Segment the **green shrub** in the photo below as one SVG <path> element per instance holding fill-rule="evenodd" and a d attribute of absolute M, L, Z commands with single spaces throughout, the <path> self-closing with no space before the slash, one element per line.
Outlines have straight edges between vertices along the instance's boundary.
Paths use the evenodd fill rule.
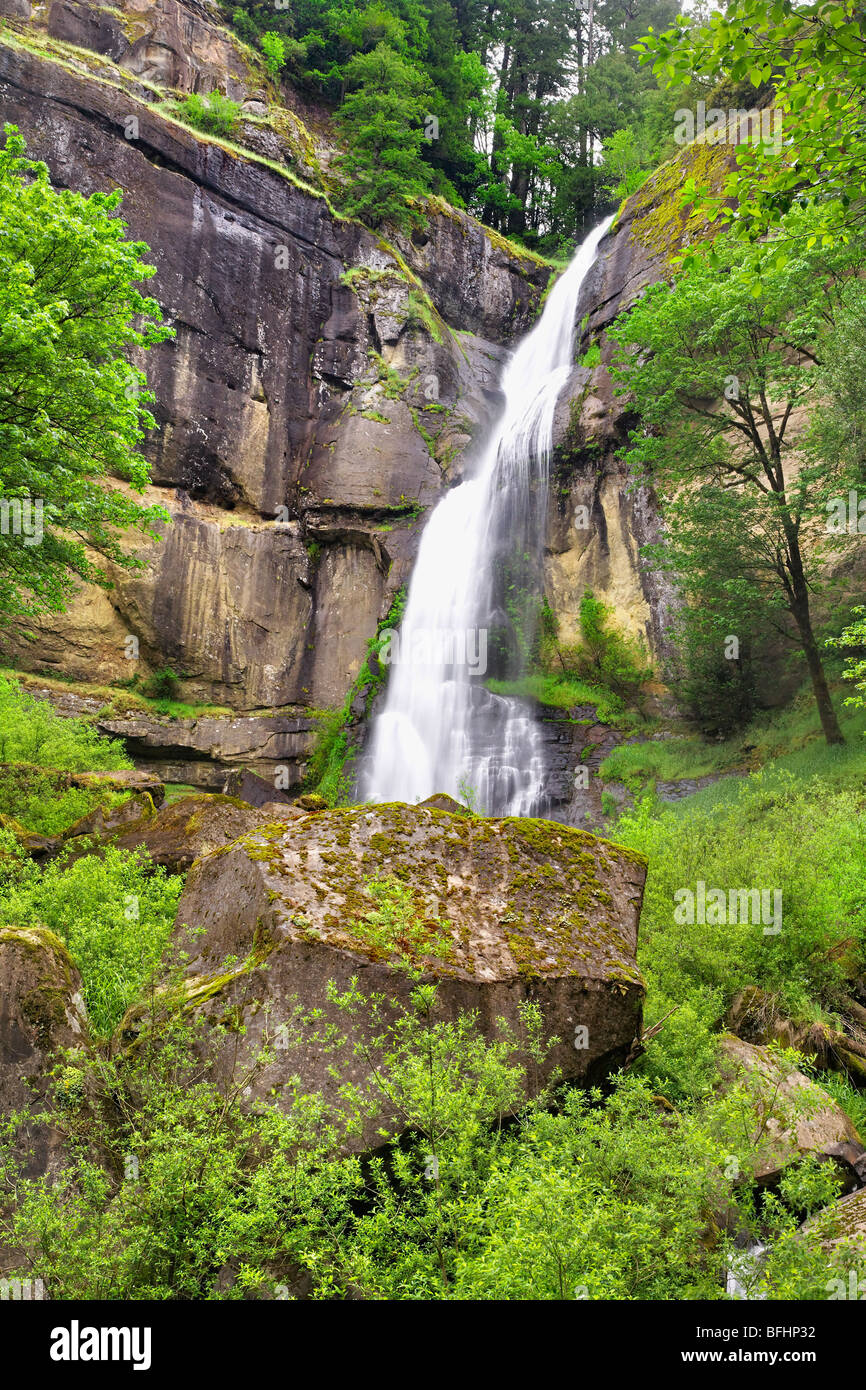
<path fill-rule="evenodd" d="M 825 1252 L 816 1238 L 796 1234 L 799 1218 L 834 1197 L 833 1167 L 809 1161 L 786 1173 L 778 1194 L 758 1200 L 751 1174 L 768 1113 L 756 1111 L 747 1087 L 692 1098 L 677 1109 L 661 1102 L 652 1077 L 615 1077 L 609 1092 L 547 1089 L 532 1104 L 524 1102 L 526 1076 L 548 1053 L 539 1007 L 525 1004 L 518 1027 L 482 1036 L 472 1014 L 442 1018 L 434 985 L 417 984 L 406 1007 L 382 996 L 366 997 L 355 980 L 343 995 L 331 986 L 330 999 L 355 1043 L 315 1021 L 292 1000 L 280 1051 L 325 1046 L 334 1077 L 357 1078 L 356 1056 L 374 1047 L 378 1063 L 365 1090 L 348 1084 L 342 1090 L 343 1117 L 295 1085 L 284 1089 L 280 1105 L 245 1103 L 244 1094 L 274 1060 L 275 1035 L 264 1018 L 262 1051 L 216 1083 L 203 1039 L 206 1026 L 227 1042 L 229 1021 L 206 1025 L 173 1008 L 171 991 L 155 998 L 142 1045 L 111 1058 L 71 1054 L 56 1077 L 51 1120 L 68 1138 L 72 1164 L 51 1179 L 15 1179 L 16 1208 L 2 1219 L 7 1242 L 27 1249 L 31 1276 L 44 1278 L 53 1299 L 228 1299 L 289 1293 L 299 1267 L 307 1272 L 315 1299 L 422 1300 L 722 1299 L 734 1245 L 712 1215 L 775 1245 L 765 1266 L 750 1273 L 754 1298 L 821 1297 L 830 1276 L 851 1266 L 851 1256 Z M 385 1105 L 406 1132 L 373 1157 L 334 1157 L 346 1132 Z M 0 1137 L 0 1168 L 10 1164 L 14 1123 Z M 95 1166 L 94 1150 L 107 1156 L 105 1168 Z"/>
<path fill-rule="evenodd" d="M 777 993 L 787 1011 L 795 1015 L 833 1008 L 848 968 L 834 949 L 843 938 L 853 938 L 853 950 L 862 964 L 866 947 L 866 895 L 863 888 L 864 836 L 861 791 L 856 788 L 834 789 L 815 779 L 800 783 L 789 773 L 761 771 L 738 783 L 734 799 L 706 808 L 661 808 L 648 798 L 619 817 L 612 835 L 619 841 L 648 855 L 650 865 L 641 919 L 639 957 L 650 986 L 651 1014 L 661 1015 L 670 1005 L 689 1005 L 714 1027 L 734 993 L 749 984 Z M 697 880 L 724 890 L 750 888 L 782 892 L 782 930 L 768 935 L 760 923 L 678 924 L 674 916 L 678 889 L 696 889 Z"/>
<path fill-rule="evenodd" d="M 197 93 L 190 93 L 177 103 L 178 114 L 183 121 L 201 131 L 230 139 L 236 133 L 241 115 L 240 104 L 224 96 L 217 91 L 212 91 L 206 99 Z"/>
<path fill-rule="evenodd" d="M 268 31 L 261 35 L 260 45 L 265 57 L 267 70 L 272 78 L 277 78 L 286 63 L 286 53 L 284 40 L 281 35 L 273 31 Z"/>
<path fill-rule="evenodd" d="M 61 789 L 53 776 L 34 768 L 0 767 L 0 813 L 13 819 L 29 831 L 50 837 L 62 834 L 77 821 L 101 804 L 109 804 L 123 799 L 123 795 L 113 795 L 100 788 L 87 789 L 72 787 Z"/>
<path fill-rule="evenodd" d="M 162 868 L 154 868 L 144 850 L 128 853 L 107 847 L 102 856 L 85 856 L 68 865 L 64 859 L 53 860 L 42 870 L 23 857 L 8 832 L 0 831 L 4 870 L 0 886 L 0 920 L 5 924 L 48 926 L 66 944 L 81 973 L 83 995 L 94 1032 L 105 1037 L 116 1027 L 127 1007 L 139 997 L 158 966 L 170 934 L 182 885 L 180 877 L 168 877 Z"/>
<path fill-rule="evenodd" d="M 13 681 L 0 678 L 0 761 L 29 763 L 37 766 L 69 771 L 109 770 L 133 767 L 120 742 L 104 738 L 85 720 L 77 718 L 64 718 L 58 715 L 48 701 L 34 698 Z"/>
<path fill-rule="evenodd" d="M 152 673 L 141 685 L 141 692 L 148 698 L 158 700 L 175 701 L 180 687 L 180 679 L 170 667 L 164 667 Z"/>
<path fill-rule="evenodd" d="M 566 664 L 572 656 L 578 674 L 608 688 L 623 699 L 634 699 L 643 684 L 652 678 L 653 673 L 646 652 L 641 650 L 636 642 L 622 634 L 612 623 L 612 609 L 587 588 L 581 597 L 580 612 L 582 643 L 575 651 L 566 655 Z"/>

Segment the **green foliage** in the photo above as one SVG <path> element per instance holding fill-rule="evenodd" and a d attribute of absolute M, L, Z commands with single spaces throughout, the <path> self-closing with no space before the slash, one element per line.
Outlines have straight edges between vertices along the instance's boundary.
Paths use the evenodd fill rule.
<path fill-rule="evenodd" d="M 601 350 L 598 343 L 592 343 L 580 359 L 579 366 L 586 368 L 593 368 L 599 365 L 601 361 Z"/>
<path fill-rule="evenodd" d="M 801 242 L 816 238 L 827 248 L 864 221 L 863 191 L 866 162 L 860 94 L 866 82 L 866 58 L 860 9 L 855 0 L 815 0 L 807 6 L 788 0 L 767 5 L 764 0 L 729 0 L 725 7 L 694 25 L 681 16 L 673 29 L 648 35 L 636 46 L 642 61 L 672 86 L 699 74 L 745 84 L 752 98 L 737 105 L 757 105 L 762 94 L 771 90 L 773 106 L 780 114 L 782 143 L 741 145 L 737 165 L 718 197 L 709 196 L 706 189 L 686 184 L 681 191 L 684 202 L 701 198 L 720 221 L 730 223 L 738 236 L 754 240 L 779 224 L 793 206 L 809 206 L 816 216 L 811 227 L 793 226 L 791 239 L 779 249 L 782 258 L 799 252 Z"/>
<path fill-rule="evenodd" d="M 132 766 L 120 741 L 108 739 L 99 734 L 92 725 L 79 718 L 64 718 L 57 714 L 48 700 L 34 698 L 13 681 L 0 678 L 0 761 L 28 763 L 37 766 L 74 772 L 128 768 Z"/>
<path fill-rule="evenodd" d="M 631 145 L 638 150 L 641 170 L 672 153 L 673 112 L 685 96 L 662 94 L 648 68 L 641 69 L 631 47 L 649 24 L 667 26 L 678 11 L 677 0 L 635 0 L 626 8 L 617 0 L 596 0 L 589 13 L 557 0 L 511 0 L 501 7 L 453 0 L 302 0 L 278 10 L 263 0 L 244 0 L 230 8 L 233 27 L 253 47 L 263 46 L 263 35 L 279 36 L 290 80 L 318 100 L 334 105 L 348 150 L 345 172 L 349 182 L 348 200 L 365 220 L 408 219 L 399 196 L 428 187 L 454 206 L 466 206 L 493 227 L 567 257 L 574 242 L 610 203 L 610 165 L 600 166 L 596 150 L 627 128 Z M 394 76 L 393 97 L 381 90 L 357 101 L 352 66 L 364 59 L 362 87 L 379 85 L 370 59 L 379 50 Z M 408 87 L 424 90 L 423 109 L 405 107 Z M 631 155 L 621 175 L 635 182 Z M 374 165 L 380 150 L 385 164 L 380 175 Z M 419 116 L 425 138 L 419 148 L 417 136 Z M 427 116 L 438 117 L 438 126 L 427 127 Z"/>
<path fill-rule="evenodd" d="M 566 655 L 566 664 L 572 659 L 578 672 L 585 678 L 610 690 L 623 700 L 634 699 L 638 694 L 642 685 L 653 677 L 646 652 L 641 650 L 636 642 L 627 638 L 613 624 L 613 610 L 587 588 L 581 597 L 580 612 L 582 643 L 576 652 Z"/>
<path fill-rule="evenodd" d="M 512 681 L 490 679 L 485 683 L 493 693 L 535 700 L 541 704 L 552 708 L 567 709 L 582 706 L 595 707 L 597 719 L 604 723 L 621 725 L 633 722 L 621 699 L 609 690 L 571 675 L 552 672 L 536 672 Z"/>
<path fill-rule="evenodd" d="M 429 175 L 420 155 L 431 96 L 429 88 L 418 70 L 382 43 L 371 52 L 354 56 L 347 65 L 345 75 L 349 90 L 337 114 L 338 129 L 349 146 L 336 163 L 347 184 L 341 199 L 342 210 L 376 227 L 386 220 L 405 229 L 415 220 L 406 199 L 425 191 L 429 184 Z"/>
<path fill-rule="evenodd" d="M 0 812 L 33 833 L 50 837 L 62 834 L 76 822 L 100 805 L 111 805 L 113 801 L 124 799 L 97 789 L 58 788 L 56 778 L 38 769 L 0 767 Z"/>
<path fill-rule="evenodd" d="M 15 614 L 62 610 L 74 590 L 76 577 L 107 583 L 99 558 L 129 569 L 143 563 L 122 550 L 119 536 L 132 526 L 154 536 L 156 523 L 169 517 L 161 507 L 142 507 L 127 490 L 106 483 L 108 476 L 125 479 L 133 493 L 141 493 L 149 480 L 148 466 L 137 450 L 146 428 L 153 426 L 145 375 L 127 359 L 170 336 L 156 303 L 133 288 L 155 272 L 144 262 L 147 246 L 126 240 L 119 191 L 89 196 L 52 188 L 46 165 L 26 159 L 24 143 L 14 127 L 7 125 L 5 144 L 0 150 L 0 499 L 4 513 L 0 527 L 0 612 Z"/>
<path fill-rule="evenodd" d="M 108 1037 L 130 1004 L 139 998 L 159 965 L 171 930 L 183 881 L 152 865 L 144 852 L 127 853 L 107 847 L 100 856 L 86 855 L 69 864 L 61 857 L 40 870 L 20 852 L 9 831 L 1 831 L 3 856 L 0 883 L 0 923 L 22 926 L 47 926 L 66 944 L 82 975 L 82 991 L 94 1032 Z"/>
<path fill-rule="evenodd" d="M 808 1014 L 817 1006 L 832 1010 L 844 981 L 846 967 L 832 948 L 849 935 L 855 943 L 856 958 L 862 962 L 866 945 L 866 901 L 862 892 L 863 824 L 857 788 L 832 789 L 816 779 L 800 783 L 790 773 L 758 772 L 735 786 L 733 799 L 705 808 L 683 804 L 677 809 L 654 806 L 649 797 L 619 817 L 614 832 L 617 840 L 649 856 L 650 869 L 642 914 L 639 959 L 650 988 L 649 1024 L 674 1005 L 688 1006 L 712 1029 L 737 990 L 753 984 L 777 995 L 790 1015 Z M 724 890 L 757 888 L 782 894 L 782 930 L 765 935 L 762 923 L 707 923 L 698 927 L 675 921 L 676 891 L 696 887 L 698 881 Z"/>
<path fill-rule="evenodd" d="M 235 134 L 239 124 L 241 112 L 240 104 L 224 96 L 214 89 L 206 98 L 197 93 L 189 93 L 176 104 L 179 118 L 193 127 L 206 133 L 229 138 Z"/>
<path fill-rule="evenodd" d="M 628 197 L 639 189 L 646 180 L 654 162 L 646 149 L 642 147 L 630 126 L 615 131 L 604 144 L 602 154 L 603 187 L 614 198 L 620 201 Z"/>
<path fill-rule="evenodd" d="M 181 681 L 172 668 L 166 666 L 155 671 L 141 684 L 141 691 L 146 697 L 156 700 L 174 701 L 178 693 Z"/>
<path fill-rule="evenodd" d="M 779 1196 L 759 1208 L 750 1179 L 755 1141 L 766 1121 L 746 1087 L 675 1110 L 662 1104 L 645 1077 L 619 1077 L 605 1103 L 600 1092 L 565 1091 L 555 1105 L 550 1090 L 528 1106 L 523 1099 L 524 1077 L 544 1060 L 547 1047 L 537 1006 L 526 1004 L 516 1033 L 499 1024 L 498 1036 L 483 1040 L 471 1015 L 442 1019 L 433 986 L 418 985 L 407 1008 L 361 992 L 355 984 L 331 1000 L 366 1040 L 346 1049 L 334 1038 L 335 1066 L 345 1073 L 355 1051 L 366 1066 L 371 1051 L 379 1058 L 368 1096 L 343 1089 L 356 1116 L 389 1110 L 407 1133 L 373 1158 L 334 1158 L 344 1127 L 319 1097 L 286 1087 L 280 1106 L 243 1102 L 274 1055 L 272 1034 L 254 1060 L 217 1088 L 208 1063 L 192 1053 L 203 1026 L 171 1009 L 169 994 L 157 1000 L 151 1030 L 136 1048 L 109 1060 L 72 1054 L 57 1073 L 52 1117 L 77 1160 L 55 1178 L 16 1181 L 16 1211 L 0 1214 L 7 1243 L 27 1248 L 31 1276 L 44 1278 L 53 1298 L 235 1299 L 266 1294 L 290 1297 L 302 1271 L 310 1297 L 406 1300 L 721 1299 L 734 1246 L 712 1219 L 735 1217 L 741 1227 L 778 1242 L 766 1269 L 754 1271 L 755 1296 L 792 1299 L 825 1286 L 829 1275 L 851 1264 L 822 1251 L 816 1239 L 793 1240 L 798 1216 L 834 1195 L 830 1166 L 808 1161 L 785 1177 Z M 303 1045 L 315 1023 L 298 1010 L 281 1030 L 284 1051 Z M 109 1156 L 105 1168 L 93 1163 L 94 1149 Z"/>
<path fill-rule="evenodd" d="M 866 607 L 858 606 L 852 610 L 855 620 L 836 638 L 829 638 L 826 645 L 839 648 L 846 652 L 847 660 L 844 676 L 847 680 L 853 681 L 857 694 L 847 697 L 845 704 L 861 707 L 866 706 L 866 640 Z"/>
<path fill-rule="evenodd" d="M 446 959 L 453 954 L 448 923 L 436 918 L 419 918 L 413 889 L 395 876 L 365 880 L 365 887 L 377 905 L 360 919 L 348 924 L 345 929 L 381 959 L 411 975 L 420 977 L 422 960 L 427 957 Z"/>
<path fill-rule="evenodd" d="M 284 67 L 286 62 L 285 44 L 281 35 L 273 31 L 267 31 L 261 37 L 260 44 L 262 51 L 265 55 L 266 66 L 271 77 L 277 78 Z"/>
<path fill-rule="evenodd" d="M 815 396 L 818 362 L 847 282 L 857 269 L 861 253 L 845 247 L 788 250 L 786 240 L 809 220 L 792 214 L 784 233 L 770 238 L 760 253 L 758 290 L 734 238 L 716 238 L 716 266 L 700 259 L 672 284 L 656 284 L 633 307 L 610 334 L 618 345 L 614 370 L 639 415 L 628 458 L 636 483 L 652 483 L 659 495 L 666 523 L 664 541 L 645 550 L 650 563 L 670 576 L 686 606 L 712 610 L 714 629 L 694 626 L 687 660 L 724 624 L 741 645 L 757 630 L 777 629 L 806 662 L 828 743 L 842 738 L 829 696 L 812 614 L 813 595 L 823 586 L 822 557 L 851 538 L 827 534 L 827 501 L 839 491 L 847 475 L 844 463 L 795 434 L 798 412 Z M 731 684 L 736 705 L 748 707 L 748 674 Z M 800 467 L 791 466 L 791 450 L 798 441 L 807 455 Z"/>

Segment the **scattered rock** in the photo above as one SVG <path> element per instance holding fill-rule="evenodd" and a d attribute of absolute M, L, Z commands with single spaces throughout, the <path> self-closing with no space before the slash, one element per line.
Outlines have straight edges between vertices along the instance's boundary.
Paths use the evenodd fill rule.
<path fill-rule="evenodd" d="M 152 799 L 148 793 L 132 795 L 119 805 L 99 806 L 73 824 L 64 835 L 64 842 L 69 842 L 81 837 L 91 837 L 95 840 L 100 841 L 110 838 L 120 831 L 140 830 L 152 822 L 157 814 Z"/>
<path fill-rule="evenodd" d="M 97 771 L 70 774 L 70 785 L 85 788 L 97 788 L 115 792 L 130 792 L 149 795 L 155 808 L 161 806 L 165 798 L 165 787 L 162 781 L 150 771 L 137 768 L 105 771 Z"/>
<path fill-rule="evenodd" d="M 266 804 L 289 803 L 291 799 L 287 793 L 276 790 L 272 781 L 268 781 L 244 768 L 232 770 L 226 778 L 223 788 L 223 794 L 237 798 L 254 807 L 260 807 Z"/>
<path fill-rule="evenodd" d="M 848 1164 L 838 1146 L 853 1145 L 859 1156 L 865 1152 L 854 1124 L 828 1093 L 798 1070 L 787 1068 L 769 1048 L 754 1046 L 731 1034 L 725 1034 L 720 1042 L 719 1066 L 724 1090 L 743 1082 L 757 1101 L 763 1117 L 763 1131 L 756 1139 L 755 1174 L 758 1183 L 772 1183 L 778 1179 L 787 1165 L 806 1154 L 815 1153 Z M 857 1181 L 848 1170 L 849 1181 Z"/>
<path fill-rule="evenodd" d="M 13 818 L 5 815 L 0 815 L 0 827 L 12 832 L 22 849 L 38 863 L 44 863 L 58 852 L 63 842 L 61 837 L 47 837 L 28 830 Z"/>

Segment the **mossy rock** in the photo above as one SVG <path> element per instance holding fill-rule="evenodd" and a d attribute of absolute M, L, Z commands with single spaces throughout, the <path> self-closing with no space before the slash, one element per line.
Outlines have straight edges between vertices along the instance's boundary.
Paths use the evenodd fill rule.
<path fill-rule="evenodd" d="M 202 1007 L 218 1021 L 230 1007 L 247 1008 L 240 1049 L 246 1060 L 262 1042 L 265 1017 L 273 1028 L 291 1020 L 294 997 L 336 1026 L 346 1026 L 326 994 L 329 979 L 343 989 L 357 976 L 366 992 L 380 992 L 393 1008 L 407 1002 L 411 988 L 406 966 L 438 984 L 437 1007 L 449 1019 L 471 1010 L 491 1037 L 501 1017 L 520 1034 L 520 1006 L 529 999 L 540 1004 L 548 1035 L 559 1039 L 532 1084 L 541 1085 L 554 1066 L 572 1080 L 594 1085 L 625 1059 L 640 1028 L 644 986 L 635 961 L 638 921 L 646 869 L 642 856 L 571 827 L 535 819 L 485 819 L 428 807 L 392 804 L 325 810 L 289 825 L 272 825 L 196 862 L 178 907 L 176 940 L 190 955 L 190 974 L 214 976 L 226 959 L 247 960 L 268 941 L 268 967 L 249 971 L 241 988 L 235 980 Z M 338 1096 L 328 1057 L 311 1047 L 300 1058 L 289 1052 L 264 1071 L 254 1090 L 260 1098 L 279 1090 L 298 1069 L 304 1087 Z M 370 880 L 386 881 L 410 897 L 410 920 L 392 940 L 368 918 L 378 905 Z"/>
<path fill-rule="evenodd" d="M 163 806 L 152 818 L 123 830 L 111 838 L 115 847 L 128 850 L 143 847 L 155 862 L 174 872 L 186 872 L 197 858 L 223 848 L 242 836 L 269 825 L 273 818 L 272 813 L 251 806 L 238 798 L 226 795 L 201 793 L 185 796 Z"/>
<path fill-rule="evenodd" d="M 9 925 L 0 929 L 0 1117 L 18 1112 L 34 1114 L 33 1121 L 25 1121 L 18 1131 L 17 1154 L 28 1177 L 52 1171 L 62 1162 L 61 1138 L 50 1126 L 35 1118 L 47 1093 L 51 1068 L 60 1050 L 81 1048 L 87 1044 L 87 1018 L 80 990 L 80 977 L 65 946 L 55 934 L 39 926 L 22 927 Z"/>
<path fill-rule="evenodd" d="M 858 1132 L 851 1120 L 828 1093 L 803 1073 L 780 1058 L 777 1051 L 768 1047 L 754 1046 L 731 1034 L 724 1034 L 718 1043 L 719 1089 L 724 1092 L 740 1086 L 762 1114 L 762 1127 L 753 1157 L 754 1173 L 758 1183 L 775 1183 L 786 1167 L 808 1153 L 841 1161 L 849 1177 L 852 1160 L 856 1162 L 864 1152 Z"/>

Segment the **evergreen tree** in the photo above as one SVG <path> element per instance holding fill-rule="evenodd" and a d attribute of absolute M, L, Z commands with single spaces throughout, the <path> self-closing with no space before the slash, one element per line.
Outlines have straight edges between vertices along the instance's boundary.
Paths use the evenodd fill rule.
<path fill-rule="evenodd" d="M 349 184 L 343 196 L 343 209 L 376 227 L 386 220 L 405 228 L 413 218 L 406 200 L 427 190 L 430 176 L 420 153 L 430 112 L 431 92 L 423 74 L 382 42 L 367 54 L 356 54 L 346 67 L 347 94 L 338 113 L 338 127 L 347 144 L 346 152 L 338 159 L 338 168 Z"/>

